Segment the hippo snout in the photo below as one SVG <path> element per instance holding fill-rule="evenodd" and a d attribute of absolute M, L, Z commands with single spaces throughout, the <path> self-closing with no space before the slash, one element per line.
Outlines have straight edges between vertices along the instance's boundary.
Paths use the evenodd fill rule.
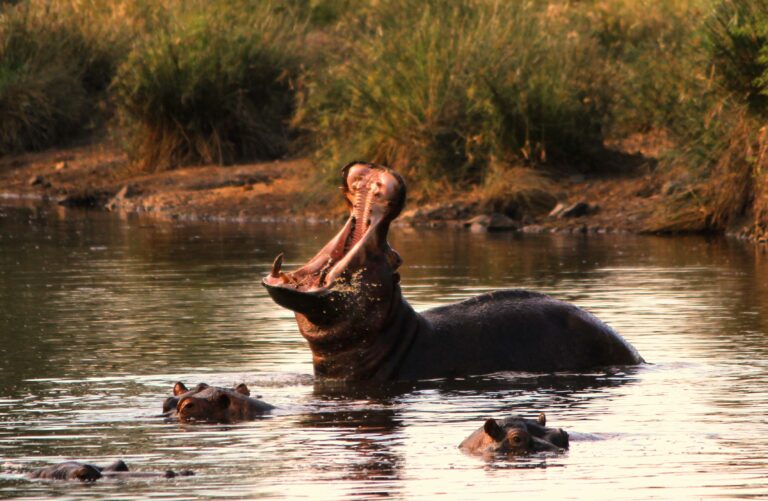
<path fill-rule="evenodd" d="M 466 452 L 484 456 L 497 454 L 518 455 L 540 452 L 559 452 L 569 447 L 568 434 L 564 430 L 546 427 L 546 417 L 542 412 L 536 420 L 526 419 L 520 416 L 513 416 L 503 419 L 487 419 L 485 423 L 462 442 L 459 447 Z"/>
<path fill-rule="evenodd" d="M 252 419 L 262 415 L 274 408 L 272 405 L 250 396 L 250 391 L 245 384 L 240 384 L 231 389 L 227 388 L 213 387 L 202 383 L 190 391 L 183 383 L 178 382 L 174 387 L 174 396 L 166 399 L 163 405 L 164 416 L 169 417 L 173 411 L 180 421 L 185 422 L 196 421 L 219 422 L 228 422 Z"/>

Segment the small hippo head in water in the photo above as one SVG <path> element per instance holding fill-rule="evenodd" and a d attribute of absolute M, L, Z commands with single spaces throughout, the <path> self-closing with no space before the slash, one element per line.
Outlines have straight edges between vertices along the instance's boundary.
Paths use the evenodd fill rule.
<path fill-rule="evenodd" d="M 68 461 L 37 469 L 28 474 L 28 478 L 44 480 L 79 480 L 85 482 L 93 482 L 103 477 L 107 477 L 124 479 L 129 478 L 153 478 L 158 477 L 173 478 L 179 476 L 192 476 L 194 472 L 187 470 L 176 472 L 169 470 L 162 473 L 144 472 L 131 472 L 125 462 L 117 459 L 114 463 L 103 467 L 92 464 L 75 461 Z"/>
<path fill-rule="evenodd" d="M 350 214 L 345 226 L 307 264 L 292 272 L 282 272 L 282 254 L 275 260 L 271 273 L 263 279 L 263 284 L 274 301 L 283 307 L 294 310 L 302 335 L 310 342 L 317 375 L 334 377 L 341 373 L 347 379 L 350 372 L 365 373 L 380 362 L 376 356 L 362 357 L 353 350 L 349 351 L 350 359 L 339 357 L 340 346 L 353 344 L 368 346 L 377 342 L 380 333 L 390 321 L 391 307 L 400 302 L 399 275 L 397 271 L 402 262 L 400 255 L 386 242 L 390 224 L 399 214 L 405 203 L 406 190 L 404 181 L 398 174 L 386 167 L 369 163 L 353 162 L 342 170 L 343 189 Z"/>
<path fill-rule="evenodd" d="M 129 467 L 121 460 L 119 460 L 105 467 L 96 466 L 92 464 L 75 461 L 67 461 L 46 467 L 40 468 L 29 473 L 28 477 L 33 479 L 50 480 L 79 480 L 85 482 L 93 482 L 101 478 L 105 474 L 109 472 L 127 472 Z"/>
<path fill-rule="evenodd" d="M 526 419 L 519 416 L 514 416 L 499 420 L 493 419 L 488 419 L 483 426 L 474 432 L 458 446 L 463 450 L 471 454 L 486 455 L 504 454 L 515 455 L 550 451 L 555 452 L 569 448 L 568 434 L 563 429 L 546 428 L 546 416 L 542 412 L 536 420 Z"/>
<path fill-rule="evenodd" d="M 198 421 L 217 422 L 230 422 L 254 419 L 273 409 L 273 406 L 255 398 L 250 397 L 250 392 L 246 384 L 241 384 L 232 389 L 213 387 L 201 382 L 190 391 L 182 382 L 177 382 L 173 387 L 174 396 L 167 398 L 163 405 L 164 414 L 168 416 L 174 415 L 182 422 Z"/>

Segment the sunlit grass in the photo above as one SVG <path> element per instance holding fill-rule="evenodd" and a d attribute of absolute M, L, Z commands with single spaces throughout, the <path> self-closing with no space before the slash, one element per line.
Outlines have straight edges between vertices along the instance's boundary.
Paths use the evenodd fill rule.
<path fill-rule="evenodd" d="M 134 153 L 147 170 L 158 170 L 191 163 L 225 163 L 240 159 L 272 159 L 284 154 L 290 138 L 289 123 L 293 109 L 299 67 L 300 31 L 297 23 L 274 12 L 270 4 L 262 2 L 214 2 L 192 1 L 156 11 L 158 26 L 136 43 L 119 68 L 111 88 L 122 125 L 130 134 Z"/>
<path fill-rule="evenodd" d="M 347 17 L 342 36 L 345 48 L 312 90 L 303 116 L 312 128 L 326 164 L 337 165 L 347 158 L 363 158 L 395 166 L 429 190 L 430 182 L 445 178 L 459 184 L 481 182 L 491 156 L 519 158 L 533 163 L 555 159 L 581 161 L 601 144 L 602 89 L 590 75 L 588 59 L 595 57 L 596 44 L 573 31 L 567 19 L 556 16 L 555 10 L 529 3 L 510 4 L 481 1 L 455 2 L 380 2 L 360 15 Z"/>
<path fill-rule="evenodd" d="M 126 38 L 123 32 L 103 23 L 113 12 L 109 2 L 96 0 L 86 1 L 65 0 L 57 1 L 35 0 L 3 7 L 0 13 L 0 154 L 41 148 L 58 144 L 99 122 L 99 106 L 104 98 L 104 91 L 111 80 L 117 60 L 125 48 Z"/>

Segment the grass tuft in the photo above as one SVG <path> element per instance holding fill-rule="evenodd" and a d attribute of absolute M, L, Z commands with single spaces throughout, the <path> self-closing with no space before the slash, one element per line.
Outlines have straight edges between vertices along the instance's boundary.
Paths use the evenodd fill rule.
<path fill-rule="evenodd" d="M 596 45 L 574 33 L 557 10 L 528 2 L 511 4 L 471 0 L 458 3 L 407 1 L 376 2 L 361 15 L 344 17 L 343 48 L 311 89 L 302 115 L 305 124 L 314 131 L 324 165 L 337 166 L 349 158 L 365 158 L 397 167 L 426 191 L 444 178 L 463 187 L 481 182 L 492 157 L 535 163 L 567 159 L 572 165 L 582 160 L 602 142 L 601 119 L 604 100 L 588 69 Z"/>
<path fill-rule="evenodd" d="M 105 12 L 111 9 L 106 1 L 55 1 L 36 0 L 0 8 L 0 154 L 45 148 L 59 143 L 95 125 L 99 107 L 123 46 L 120 31 L 111 31 L 98 22 L 96 12 Z"/>
<path fill-rule="evenodd" d="M 482 185 L 477 188 L 475 195 L 477 199 L 482 201 L 482 208 L 488 211 L 502 213 L 514 219 L 521 219 L 526 216 L 540 216 L 549 213 L 557 203 L 557 199 L 551 194 L 556 190 L 551 178 L 539 169 L 528 167 L 509 165 L 492 159 L 488 172 Z"/>
<path fill-rule="evenodd" d="M 289 120 L 293 111 L 300 61 L 300 25 L 274 12 L 268 3 L 212 1 L 174 3 L 169 9 L 156 12 L 156 28 L 139 41 L 119 68 L 112 87 L 121 123 L 130 133 L 134 152 L 146 170 L 159 170 L 192 163 L 227 163 L 240 159 L 274 159 L 286 153 L 290 138 Z"/>

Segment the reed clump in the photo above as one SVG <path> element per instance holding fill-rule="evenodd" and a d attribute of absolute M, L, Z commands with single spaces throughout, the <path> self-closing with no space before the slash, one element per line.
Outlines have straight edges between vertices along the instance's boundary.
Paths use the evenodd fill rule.
<path fill-rule="evenodd" d="M 566 16 L 558 16 L 558 5 L 542 7 L 530 2 L 512 3 L 469 0 L 462 2 L 382 1 L 340 21 L 345 27 L 338 35 L 342 49 L 311 87 L 301 117 L 314 134 L 318 151 L 327 166 L 339 165 L 346 158 L 365 158 L 397 167 L 426 190 L 444 178 L 465 187 L 482 181 L 491 157 L 522 160 L 533 163 L 564 159 L 576 164 L 601 145 L 604 98 L 599 80 L 588 71 L 597 44 L 572 31 Z"/>
<path fill-rule="evenodd" d="M 686 189 L 669 197 L 666 205 L 660 208 L 648 229 L 658 231 L 731 231 L 756 239 L 765 238 L 768 233 L 768 192 L 766 188 L 768 165 L 765 119 L 768 115 L 768 1 L 725 0 L 718 2 L 702 28 L 704 61 L 697 73 L 710 75 L 708 79 L 698 78 L 698 105 L 684 109 L 676 126 L 679 145 L 669 162 L 682 166 L 689 180 Z"/>
<path fill-rule="evenodd" d="M 121 125 L 129 134 L 133 152 L 145 170 L 160 170 L 193 163 L 227 163 L 241 159 L 272 159 L 285 154 L 290 138 L 289 123 L 293 110 L 300 65 L 300 25 L 276 12 L 266 2 L 191 1 L 175 3 L 154 13 L 153 29 L 139 40 L 119 67 L 111 88 Z"/>
<path fill-rule="evenodd" d="M 113 8 L 107 1 L 34 0 L 0 8 L 0 154 L 40 149 L 58 144 L 102 123 L 105 91 L 112 78 L 117 61 L 125 48 L 127 39 L 120 30 L 114 30 L 100 22 L 112 12 Z"/>
<path fill-rule="evenodd" d="M 549 175 L 541 169 L 517 165 L 510 165 L 492 158 L 482 184 L 475 189 L 474 197 L 481 201 L 481 205 L 485 211 L 501 213 L 515 219 L 522 219 L 527 216 L 539 216 L 547 214 L 555 207 L 558 201 L 554 194 L 556 188 Z"/>

